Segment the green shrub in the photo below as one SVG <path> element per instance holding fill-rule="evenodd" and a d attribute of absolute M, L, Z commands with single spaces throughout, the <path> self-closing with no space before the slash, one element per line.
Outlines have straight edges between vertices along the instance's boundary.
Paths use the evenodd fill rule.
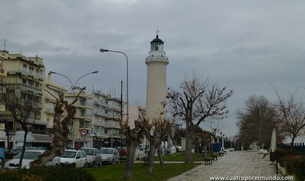
<path fill-rule="evenodd" d="M 281 157 L 289 156 L 287 155 L 292 155 L 291 150 L 283 149 L 278 149 L 277 152 L 277 156 L 279 160 Z"/>
<path fill-rule="evenodd" d="M 288 173 L 291 174 L 295 172 L 294 161 L 300 158 L 300 156 L 296 155 L 287 155 L 289 156 L 280 157 L 279 162 L 279 164 L 283 167 L 285 167 Z"/>
<path fill-rule="evenodd" d="M 0 180 L 3 181 L 43 181 L 43 178 L 41 176 L 30 174 L 24 174 L 20 172 L 17 170 L 6 170 L 4 171 L 0 170 Z"/>
<path fill-rule="evenodd" d="M 25 169 L 17 170 L 7 170 L 0 172 L 0 180 L 3 181 L 52 181 L 56 180 L 61 181 L 71 181 L 69 180 L 78 181 L 96 181 L 90 172 L 89 174 L 86 170 L 82 169 L 76 169 L 68 167 L 38 167 L 36 168 Z"/>
<path fill-rule="evenodd" d="M 297 181 L 304 181 L 305 179 L 305 171 L 304 173 L 305 167 L 305 156 L 302 156 L 300 157 L 294 161 L 293 168 L 294 166 L 294 171 L 296 178 Z"/>

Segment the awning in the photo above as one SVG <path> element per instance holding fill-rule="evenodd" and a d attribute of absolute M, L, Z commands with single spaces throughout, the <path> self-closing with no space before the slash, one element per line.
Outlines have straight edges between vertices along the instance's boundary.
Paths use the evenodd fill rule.
<path fill-rule="evenodd" d="M 30 131 L 27 135 L 26 142 L 29 143 L 51 143 L 52 141 L 52 137 L 49 136 L 51 135 L 41 134 L 32 134 Z M 16 138 L 15 142 L 19 143 L 23 143 L 24 137 L 24 131 L 19 131 L 21 132 L 16 132 Z"/>
<path fill-rule="evenodd" d="M 32 142 L 39 143 L 51 143 L 52 141 L 52 137 L 49 135 L 35 134 L 30 135 L 34 138 L 34 141 Z"/>

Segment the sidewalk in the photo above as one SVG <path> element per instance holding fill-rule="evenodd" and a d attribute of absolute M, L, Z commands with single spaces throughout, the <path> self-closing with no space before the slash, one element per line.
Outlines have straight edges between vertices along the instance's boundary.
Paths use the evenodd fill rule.
<path fill-rule="evenodd" d="M 233 152 L 229 152 L 222 157 L 218 157 L 218 161 L 213 161 L 213 165 L 206 165 L 202 164 L 191 170 L 170 179 L 167 181 L 210 181 L 210 177 L 221 176 L 219 177 L 228 176 L 266 176 L 264 177 L 272 176 L 272 177 L 276 175 L 281 176 L 280 174 L 276 174 L 276 169 L 275 165 L 270 165 L 269 157 L 262 159 L 263 154 L 258 154 L 258 152 L 246 151 L 240 152 L 242 151 L 237 151 Z"/>

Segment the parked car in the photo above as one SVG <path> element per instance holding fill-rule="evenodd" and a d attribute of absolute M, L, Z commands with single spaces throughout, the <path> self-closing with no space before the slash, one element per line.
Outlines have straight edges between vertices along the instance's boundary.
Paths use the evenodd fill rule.
<path fill-rule="evenodd" d="M 23 146 L 17 146 L 14 151 L 17 153 L 17 154 L 22 152 Z M 28 147 L 24 148 L 27 149 L 27 148 Z"/>
<path fill-rule="evenodd" d="M 117 149 L 115 148 L 101 148 L 99 152 L 100 156 L 101 155 L 103 165 L 104 164 L 108 164 L 119 163 L 119 153 Z"/>
<path fill-rule="evenodd" d="M 45 151 L 46 150 L 25 150 L 21 168 L 30 168 L 30 162 L 34 161 L 37 157 Z M 14 157 L 14 158 L 10 160 L 5 163 L 4 168 L 12 169 L 16 169 L 18 168 L 21 155 L 21 153 L 20 153 Z M 59 157 L 55 157 L 53 160 L 45 164 L 47 165 L 44 166 L 58 166 L 60 165 L 60 161 Z"/>
<path fill-rule="evenodd" d="M 1 147 L 0 148 L 4 151 L 5 155 L 6 160 L 7 159 L 11 159 L 15 157 L 17 155 L 16 152 L 13 151 L 9 151 L 7 148 Z"/>
<path fill-rule="evenodd" d="M 87 161 L 86 154 L 84 150 L 65 150 L 65 152 L 64 154 L 60 156 L 60 164 L 63 166 L 70 166 L 74 168 L 86 168 L 87 166 Z"/>
<path fill-rule="evenodd" d="M 141 159 L 146 155 L 144 151 L 144 147 L 143 149 L 141 149 L 142 147 L 139 148 L 139 146 L 136 150 L 135 155 L 135 160 L 137 160 Z"/>
<path fill-rule="evenodd" d="M 102 158 L 99 154 L 99 150 L 97 148 L 93 148 L 83 147 L 80 149 L 85 151 L 87 156 L 87 160 L 88 166 L 96 167 L 97 166 L 102 166 Z"/>
<path fill-rule="evenodd" d="M 0 147 L 0 165 L 2 165 L 5 159 L 5 153 Z"/>

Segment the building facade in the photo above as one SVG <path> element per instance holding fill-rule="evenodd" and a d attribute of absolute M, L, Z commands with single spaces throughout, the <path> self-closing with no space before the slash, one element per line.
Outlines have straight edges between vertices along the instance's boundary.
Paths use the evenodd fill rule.
<path fill-rule="evenodd" d="M 28 57 L 20 53 L 14 53 L 10 54 L 9 52 L 4 50 L 5 51 L 1 51 L 2 57 L 2 66 L 5 71 L 6 69 L 6 77 L 2 79 L 1 86 L 6 88 L 2 90 L 2 94 L 7 94 L 14 95 L 14 97 L 21 101 L 31 101 L 32 105 L 39 109 L 44 106 L 43 97 L 43 92 L 45 69 L 42 58 L 38 57 Z M 19 131 L 23 131 L 21 124 L 17 123 L 12 117 L 11 113 L 5 108 L 4 113 L 0 115 L 0 122 L 5 124 L 6 135 L 8 136 L 11 144 L 7 144 L 10 149 L 20 140 L 13 139 L 15 134 Z M 45 135 L 47 132 L 47 128 L 46 130 L 47 123 L 41 119 L 42 117 L 42 112 L 39 112 L 32 117 L 32 113 L 27 119 L 27 123 L 32 127 L 30 131 L 34 134 L 41 134 Z"/>
<path fill-rule="evenodd" d="M 119 123 L 119 119 L 121 118 L 123 110 L 121 99 L 105 94 L 98 90 L 92 90 L 91 92 L 92 100 L 88 103 L 93 106 L 92 132 L 91 134 L 94 136 L 94 147 L 100 148 L 101 147 L 117 147 L 121 145 L 121 128 Z"/>
<path fill-rule="evenodd" d="M 81 94 L 80 93 L 77 101 L 76 101 L 74 105 L 76 109 L 76 113 L 72 123 L 71 126 L 71 130 L 70 135 L 71 141 L 67 142 L 67 147 L 71 147 L 77 149 L 81 148 L 82 147 L 92 147 L 93 145 L 93 137 L 89 134 L 88 133 L 91 132 L 92 128 L 92 113 L 93 107 L 91 107 L 88 103 L 91 99 L 92 101 L 92 96 L 90 95 L 84 90 Z M 67 94 L 65 94 L 65 100 L 69 102 L 70 103 L 75 100 L 76 97 L 80 91 L 80 89 L 73 89 Z M 87 134 L 82 134 L 82 133 L 85 129 L 87 133 Z"/>
<path fill-rule="evenodd" d="M 1 85 L 3 84 L 3 80 L 7 75 L 7 73 L 3 66 L 4 64 L 4 60 L 8 58 L 8 52 L 4 50 L 2 51 L 0 51 L 0 83 Z M 0 147 L 7 147 L 7 137 L 5 131 L 5 124 L 0 122 Z M 5 103 L 4 105 L 1 101 L 0 104 L 0 115 L 4 114 L 5 110 Z M 5 86 L 0 86 L 0 94 L 4 92 L 5 92 L 6 87 Z"/>

